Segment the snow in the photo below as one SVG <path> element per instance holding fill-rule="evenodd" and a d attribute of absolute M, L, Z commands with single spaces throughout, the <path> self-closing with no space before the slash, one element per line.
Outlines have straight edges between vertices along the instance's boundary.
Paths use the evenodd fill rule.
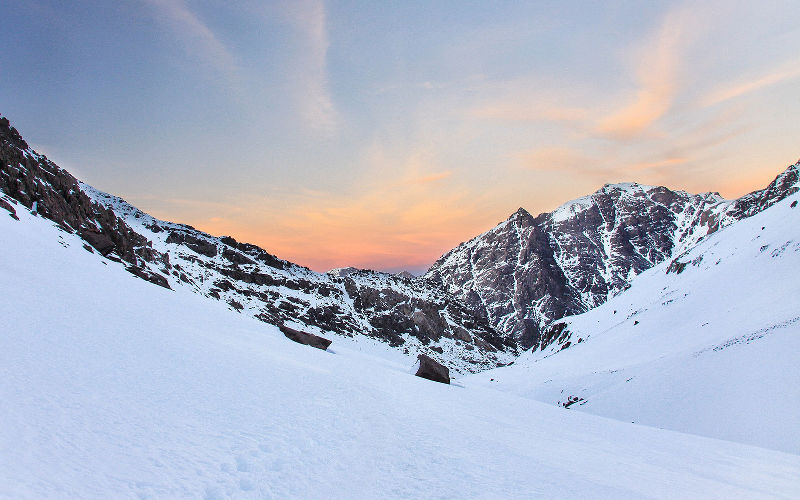
<path fill-rule="evenodd" d="M 667 260 L 633 279 L 631 288 L 585 314 L 563 319 L 571 336 L 541 351 L 525 353 L 513 366 L 481 373 L 464 380 L 469 387 L 491 387 L 550 404 L 565 404 L 570 397 L 583 398 L 569 409 L 643 424 L 800 454 L 797 411 L 800 406 L 800 362 L 800 280 L 800 206 L 792 207 L 800 198 L 797 193 L 761 213 L 735 223 L 705 238 L 700 244 L 673 259 L 685 265 L 680 273 Z"/>
<path fill-rule="evenodd" d="M 694 497 L 745 498 L 800 495 L 800 456 L 746 445 L 646 427 L 567 410 L 488 388 L 438 384 L 409 375 L 407 366 L 372 354 L 368 344 L 335 342 L 329 353 L 287 341 L 275 328 L 227 309 L 224 304 L 182 289 L 170 291 L 135 278 L 117 264 L 84 251 L 81 240 L 20 209 L 20 221 L 0 216 L 0 318 L 0 498 L 229 498 L 398 498 L 421 497 L 464 498 L 592 497 L 597 498 Z"/>
<path fill-rule="evenodd" d="M 577 214 L 594 206 L 594 201 L 591 194 L 583 197 L 575 199 L 563 204 L 554 210 L 551 215 L 553 221 L 557 223 L 573 218 Z"/>

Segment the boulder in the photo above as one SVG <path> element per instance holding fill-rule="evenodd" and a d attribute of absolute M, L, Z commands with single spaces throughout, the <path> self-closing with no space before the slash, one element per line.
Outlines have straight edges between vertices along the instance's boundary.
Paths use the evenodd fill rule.
<path fill-rule="evenodd" d="M 19 219 L 14 208 L 11 204 L 0 198 L 0 208 L 4 208 L 8 211 L 10 216 L 16 220 L 20 220 Z"/>
<path fill-rule="evenodd" d="M 285 325 L 281 325 L 279 328 L 286 337 L 298 343 L 308 345 L 319 349 L 326 350 L 332 341 L 316 335 L 286 327 Z"/>
<path fill-rule="evenodd" d="M 415 375 L 426 379 L 447 384 L 450 384 L 449 369 L 432 358 L 424 354 L 418 354 L 419 368 Z"/>

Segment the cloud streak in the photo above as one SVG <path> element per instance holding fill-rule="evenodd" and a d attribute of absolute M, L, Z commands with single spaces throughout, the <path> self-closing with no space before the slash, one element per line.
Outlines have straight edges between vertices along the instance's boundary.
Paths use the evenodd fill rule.
<path fill-rule="evenodd" d="M 692 19 L 695 14 L 687 9 L 681 8 L 668 13 L 659 28 L 641 48 L 637 50 L 635 68 L 635 72 L 638 89 L 630 102 L 621 109 L 603 118 L 598 122 L 596 130 L 600 133 L 619 139 L 629 139 L 640 134 L 668 112 L 678 90 L 683 54 L 694 35 Z"/>
<path fill-rule="evenodd" d="M 320 0 L 303 0 L 292 3 L 286 10 L 288 17 L 298 36 L 296 51 L 293 62 L 292 76 L 296 102 L 303 120 L 312 129 L 329 134 L 335 131 L 339 121 L 338 114 L 331 95 L 327 67 L 327 54 L 330 44 L 327 25 L 327 15 L 324 2 Z"/>
<path fill-rule="evenodd" d="M 800 61 L 793 61 L 793 62 L 776 69 L 758 78 L 725 85 L 710 92 L 702 101 L 703 106 L 712 106 L 751 93 L 755 92 L 764 88 L 784 82 L 800 78 Z"/>
<path fill-rule="evenodd" d="M 234 78 L 238 72 L 238 66 L 233 55 L 210 28 L 193 12 L 189 9 L 184 0 L 142 0 L 154 10 L 158 21 L 173 31 L 183 42 L 187 51 L 194 53 L 206 63 L 230 77 Z"/>

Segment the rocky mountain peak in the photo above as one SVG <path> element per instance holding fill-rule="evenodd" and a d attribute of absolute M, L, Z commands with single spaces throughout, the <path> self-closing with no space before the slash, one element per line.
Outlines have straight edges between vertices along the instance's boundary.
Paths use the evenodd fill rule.
<path fill-rule="evenodd" d="M 508 220 L 514 219 L 517 218 L 532 218 L 532 215 L 526 210 L 522 207 L 519 207 L 516 211 L 509 216 Z"/>
<path fill-rule="evenodd" d="M 798 190 L 798 163 L 782 173 L 766 188 L 733 201 L 724 200 L 718 193 L 692 194 L 663 187 L 632 183 L 607 184 L 592 194 L 565 203 L 552 212 L 533 217 L 520 209 L 505 222 L 448 252 L 429 269 L 425 277 L 438 283 L 473 307 L 483 310 L 490 324 L 525 348 L 540 342 L 542 330 L 552 321 L 593 308 L 628 287 L 633 276 L 696 244 L 700 239 L 724 226 L 755 214 Z M 509 222 L 522 220 L 531 222 L 523 224 Z"/>

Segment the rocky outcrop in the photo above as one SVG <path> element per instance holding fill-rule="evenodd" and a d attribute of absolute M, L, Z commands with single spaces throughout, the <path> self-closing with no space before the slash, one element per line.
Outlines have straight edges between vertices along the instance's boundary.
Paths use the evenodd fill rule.
<path fill-rule="evenodd" d="M 549 342 L 545 330 L 549 324 L 563 317 L 587 311 L 627 288 L 635 275 L 691 247 L 704 237 L 731 223 L 759 212 L 798 190 L 800 164 L 792 165 L 763 190 L 754 192 L 732 201 L 725 200 L 716 193 L 694 195 L 661 187 L 630 184 L 607 185 L 591 195 L 566 203 L 553 212 L 533 216 L 521 208 L 505 221 L 489 231 L 460 245 L 443 256 L 429 269 L 423 278 L 443 287 L 481 315 L 492 327 L 525 348 Z"/>
<path fill-rule="evenodd" d="M 169 267 L 168 261 L 154 251 L 151 244 L 145 237 L 136 233 L 111 210 L 91 200 L 82 190 L 79 183 L 74 177 L 45 157 L 31 150 L 15 128 L 11 127 L 7 118 L 0 116 L 0 190 L 36 214 L 51 220 L 65 231 L 77 234 L 104 256 L 113 255 L 133 266 L 144 267 L 146 262 L 153 262 L 165 268 Z"/>
<path fill-rule="evenodd" d="M 416 376 L 440 383 L 450 384 L 449 369 L 445 366 L 428 356 L 421 353 L 418 358 L 419 367 L 415 374 Z"/>

